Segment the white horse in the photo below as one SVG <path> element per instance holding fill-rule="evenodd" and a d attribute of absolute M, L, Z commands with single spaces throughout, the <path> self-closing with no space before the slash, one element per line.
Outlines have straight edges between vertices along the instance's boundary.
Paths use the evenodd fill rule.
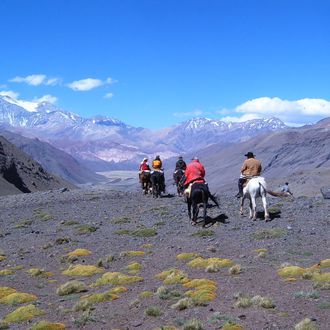
<path fill-rule="evenodd" d="M 255 177 L 250 179 L 246 185 L 243 190 L 243 197 L 241 198 L 240 209 L 240 214 L 243 215 L 243 207 L 245 199 L 249 199 L 249 215 L 250 219 L 255 220 L 257 215 L 256 208 L 256 198 L 261 196 L 264 210 L 264 216 L 266 221 L 270 220 L 269 214 L 267 208 L 267 203 L 266 196 L 267 192 L 265 179 L 262 177 Z"/>
<path fill-rule="evenodd" d="M 259 176 L 260 177 L 254 177 L 250 179 L 246 185 L 243 190 L 243 197 L 241 198 L 240 209 L 240 214 L 243 215 L 243 207 L 245 198 L 250 200 L 249 209 L 249 215 L 250 219 L 255 220 L 257 215 L 256 208 L 256 198 L 261 197 L 264 210 L 264 217 L 266 221 L 270 221 L 270 217 L 267 208 L 267 203 L 266 196 L 268 192 L 271 196 L 280 197 L 285 197 L 290 194 L 283 192 L 275 192 L 267 189 L 266 182 L 264 178 Z"/>

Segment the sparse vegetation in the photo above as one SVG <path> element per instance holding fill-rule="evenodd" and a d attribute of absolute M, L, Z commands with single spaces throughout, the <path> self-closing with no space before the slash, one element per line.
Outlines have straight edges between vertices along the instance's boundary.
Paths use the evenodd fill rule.
<path fill-rule="evenodd" d="M 299 323 L 295 325 L 294 330 L 318 330 L 318 328 L 315 322 L 308 318 L 306 318 L 300 322 Z"/>
<path fill-rule="evenodd" d="M 163 313 L 159 308 L 155 307 L 148 307 L 145 312 L 145 314 L 149 316 L 156 317 L 163 315 Z"/>
<path fill-rule="evenodd" d="M 88 291 L 88 289 L 85 283 L 80 281 L 72 280 L 74 281 L 69 281 L 59 287 L 56 292 L 57 292 L 57 294 L 61 296 L 68 295 L 75 293 L 84 292 Z"/>
<path fill-rule="evenodd" d="M 287 231 L 285 229 L 279 228 L 274 228 L 272 229 L 263 229 L 255 232 L 251 234 L 251 238 L 258 240 L 280 238 L 286 235 Z"/>
<path fill-rule="evenodd" d="M 183 330 L 203 330 L 203 326 L 201 322 L 200 322 L 196 319 L 192 319 L 187 321 L 183 324 Z"/>
<path fill-rule="evenodd" d="M 208 237 L 216 235 L 214 234 L 216 233 L 212 230 L 200 230 L 196 232 L 191 235 L 191 236 L 198 237 Z"/>
<path fill-rule="evenodd" d="M 83 225 L 79 226 L 76 232 L 76 234 L 81 235 L 87 234 L 95 232 L 98 228 L 92 225 L 86 224 L 87 225 Z"/>

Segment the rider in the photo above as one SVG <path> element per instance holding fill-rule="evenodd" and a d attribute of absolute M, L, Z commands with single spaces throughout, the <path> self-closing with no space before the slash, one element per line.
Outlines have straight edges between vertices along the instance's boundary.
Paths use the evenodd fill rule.
<path fill-rule="evenodd" d="M 187 189 L 191 183 L 202 183 L 206 185 L 208 193 L 209 198 L 219 207 L 219 205 L 217 199 L 210 191 L 208 185 L 205 180 L 205 169 L 203 165 L 199 160 L 197 156 L 193 157 L 191 163 L 188 164 L 186 168 L 185 174 L 182 179 L 182 181 L 185 180 L 183 184 L 184 188 Z"/>
<path fill-rule="evenodd" d="M 165 191 L 165 180 L 164 173 L 162 167 L 162 162 L 159 155 L 158 154 L 152 162 L 152 166 L 153 170 L 154 171 L 158 172 L 162 174 L 162 189 L 161 189 L 164 193 Z"/>
<path fill-rule="evenodd" d="M 149 172 L 150 170 L 150 168 L 148 162 L 148 158 L 145 157 L 140 164 L 139 169 L 139 180 L 142 185 L 141 178 L 142 171 L 143 172 Z"/>
<path fill-rule="evenodd" d="M 283 186 L 282 185 L 281 191 L 289 194 L 292 196 L 293 196 L 292 192 L 290 191 L 289 184 L 287 181 Z"/>
<path fill-rule="evenodd" d="M 175 172 L 179 170 L 185 171 L 187 166 L 182 156 L 179 156 L 175 166 Z"/>
<path fill-rule="evenodd" d="M 243 186 L 247 179 L 257 176 L 261 176 L 260 175 L 262 169 L 261 162 L 255 158 L 255 155 L 251 151 L 244 155 L 248 158 L 244 161 L 240 172 L 241 172 L 240 177 L 238 181 L 238 185 L 239 191 L 236 195 L 237 198 L 243 197 Z"/>

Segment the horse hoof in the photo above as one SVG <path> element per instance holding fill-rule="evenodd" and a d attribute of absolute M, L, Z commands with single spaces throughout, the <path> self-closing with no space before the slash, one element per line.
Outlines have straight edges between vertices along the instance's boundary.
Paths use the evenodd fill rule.
<path fill-rule="evenodd" d="M 269 218 L 265 218 L 265 222 L 270 222 L 272 220 Z"/>
<path fill-rule="evenodd" d="M 196 226 L 197 224 L 197 222 L 195 221 L 191 221 L 191 225 Z"/>

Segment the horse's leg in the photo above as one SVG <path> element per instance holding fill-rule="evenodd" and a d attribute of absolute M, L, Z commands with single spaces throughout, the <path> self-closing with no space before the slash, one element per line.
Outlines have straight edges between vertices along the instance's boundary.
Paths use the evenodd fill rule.
<path fill-rule="evenodd" d="M 245 197 L 243 194 L 243 197 L 240 198 L 240 215 L 243 215 L 243 209 Z"/>
<path fill-rule="evenodd" d="M 188 213 L 189 219 L 192 219 L 191 214 L 191 207 L 192 205 L 191 200 L 189 197 L 187 200 Z"/>
<path fill-rule="evenodd" d="M 270 218 L 267 207 L 266 192 L 264 191 L 262 191 L 261 195 L 264 211 L 264 217 L 266 222 L 271 220 L 270 219 Z"/>
<path fill-rule="evenodd" d="M 199 208 L 197 203 L 193 201 L 192 205 L 193 209 L 193 219 L 192 219 L 194 223 L 197 223 L 198 214 L 199 212 Z"/>
<path fill-rule="evenodd" d="M 251 196 L 250 201 L 250 220 L 251 218 L 254 222 L 256 219 L 256 200 L 255 196 Z"/>
<path fill-rule="evenodd" d="M 207 210 L 207 201 L 208 197 L 204 191 L 202 191 L 203 207 L 203 218 L 204 222 L 203 226 L 204 228 L 206 224 Z"/>

